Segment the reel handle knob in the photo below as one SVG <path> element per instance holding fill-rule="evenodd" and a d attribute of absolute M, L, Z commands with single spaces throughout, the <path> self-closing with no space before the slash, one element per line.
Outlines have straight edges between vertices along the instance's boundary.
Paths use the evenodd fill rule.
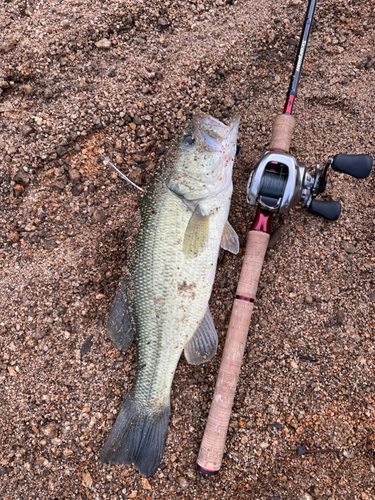
<path fill-rule="evenodd" d="M 340 217 L 341 211 L 341 207 L 340 203 L 333 201 L 313 200 L 309 206 L 308 209 L 311 214 L 321 216 L 329 220 L 336 220 Z"/>
<path fill-rule="evenodd" d="M 358 179 L 367 178 L 370 174 L 373 164 L 373 160 L 370 156 L 362 154 L 363 155 L 351 155 L 339 154 L 334 157 L 333 162 L 331 166 L 333 170 L 338 172 L 347 174 Z"/>

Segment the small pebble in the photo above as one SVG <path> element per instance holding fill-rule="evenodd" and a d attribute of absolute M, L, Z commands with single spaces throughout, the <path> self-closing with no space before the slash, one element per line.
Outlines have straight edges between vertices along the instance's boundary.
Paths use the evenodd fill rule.
<path fill-rule="evenodd" d="M 111 43 L 109 39 L 104 38 L 99 41 L 95 43 L 95 44 L 98 49 L 102 49 L 107 50 L 111 48 Z"/>
<path fill-rule="evenodd" d="M 228 96 L 223 101 L 224 106 L 230 109 L 234 106 L 235 102 L 234 99 Z"/>
<path fill-rule="evenodd" d="M 158 20 L 158 25 L 162 27 L 166 27 L 170 24 L 168 20 L 162 17 L 159 17 Z"/>
<path fill-rule="evenodd" d="M 87 472 L 82 475 L 82 484 L 87 488 L 91 488 L 93 484 L 93 481 L 91 476 L 89 472 Z"/>
<path fill-rule="evenodd" d="M 74 196 L 78 196 L 82 193 L 84 188 L 83 187 L 81 184 L 75 184 L 72 189 L 72 193 Z"/>
<path fill-rule="evenodd" d="M 30 178 L 28 174 L 22 169 L 20 169 L 17 173 L 14 178 L 14 181 L 18 184 L 24 187 L 25 187 L 29 184 L 30 180 Z"/>
<path fill-rule="evenodd" d="M 314 303 L 313 302 L 313 299 L 311 295 L 307 294 L 308 295 L 305 295 L 304 299 L 305 303 L 310 304 Z"/>
<path fill-rule="evenodd" d="M 337 313 L 337 323 L 341 325 L 345 323 L 346 319 L 346 315 L 344 311 L 343 310 L 339 310 Z"/>
<path fill-rule="evenodd" d="M 301 496 L 301 500 L 314 500 L 313 497 L 308 493 L 306 492 Z"/>
<path fill-rule="evenodd" d="M 186 489 L 184 488 L 188 488 L 189 484 L 189 481 L 183 476 L 179 476 L 178 478 L 178 482 L 181 488 Z"/>
<path fill-rule="evenodd" d="M 80 181 L 81 177 L 80 172 L 76 169 L 69 169 L 68 174 L 70 182 L 72 182 L 72 184 L 76 184 Z"/>
<path fill-rule="evenodd" d="M 345 251 L 350 254 L 352 254 L 356 253 L 357 249 L 353 244 L 346 241 L 341 241 L 341 248 Z"/>

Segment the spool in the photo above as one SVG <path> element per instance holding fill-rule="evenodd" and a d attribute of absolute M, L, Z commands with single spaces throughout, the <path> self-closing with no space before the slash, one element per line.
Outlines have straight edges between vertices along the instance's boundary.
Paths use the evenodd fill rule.
<path fill-rule="evenodd" d="M 287 175 L 285 174 L 265 171 L 262 178 L 262 183 L 260 191 L 260 195 L 271 198 L 278 199 L 282 197 L 283 195 L 287 179 Z"/>

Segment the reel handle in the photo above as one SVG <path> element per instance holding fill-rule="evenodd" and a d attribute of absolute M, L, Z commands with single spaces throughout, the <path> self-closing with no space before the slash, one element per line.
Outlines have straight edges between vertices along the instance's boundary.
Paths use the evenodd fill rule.
<path fill-rule="evenodd" d="M 311 214 L 321 216 L 329 220 L 336 220 L 340 217 L 341 211 L 341 207 L 340 203 L 333 201 L 313 200 L 309 206 L 308 209 Z"/>
<path fill-rule="evenodd" d="M 201 445 L 197 462 L 199 471 L 209 475 L 215 474 L 220 470 L 231 413 L 249 328 L 254 305 L 254 301 L 270 235 L 262 230 L 249 230 L 244 260 L 234 302 L 222 358 L 217 378 L 214 395 Z"/>
<path fill-rule="evenodd" d="M 353 155 L 338 154 L 334 158 L 331 168 L 335 171 L 342 173 L 347 174 L 358 179 L 366 178 L 370 175 L 373 164 L 373 160 L 370 156 L 362 154 L 360 155 Z"/>

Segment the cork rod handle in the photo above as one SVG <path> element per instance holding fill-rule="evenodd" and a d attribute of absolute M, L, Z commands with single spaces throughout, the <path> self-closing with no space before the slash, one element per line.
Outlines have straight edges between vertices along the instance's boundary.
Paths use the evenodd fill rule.
<path fill-rule="evenodd" d="M 276 117 L 274 123 L 273 122 L 272 134 L 269 147 L 270 150 L 280 150 L 289 153 L 290 145 L 295 126 L 295 116 L 288 114 L 281 114 Z"/>
<path fill-rule="evenodd" d="M 234 302 L 222 359 L 218 375 L 214 394 L 197 462 L 199 467 L 205 472 L 215 473 L 220 469 L 223 455 L 232 407 L 248 333 L 257 288 L 270 235 L 264 232 L 251 230 L 248 235 L 245 256 Z"/>

